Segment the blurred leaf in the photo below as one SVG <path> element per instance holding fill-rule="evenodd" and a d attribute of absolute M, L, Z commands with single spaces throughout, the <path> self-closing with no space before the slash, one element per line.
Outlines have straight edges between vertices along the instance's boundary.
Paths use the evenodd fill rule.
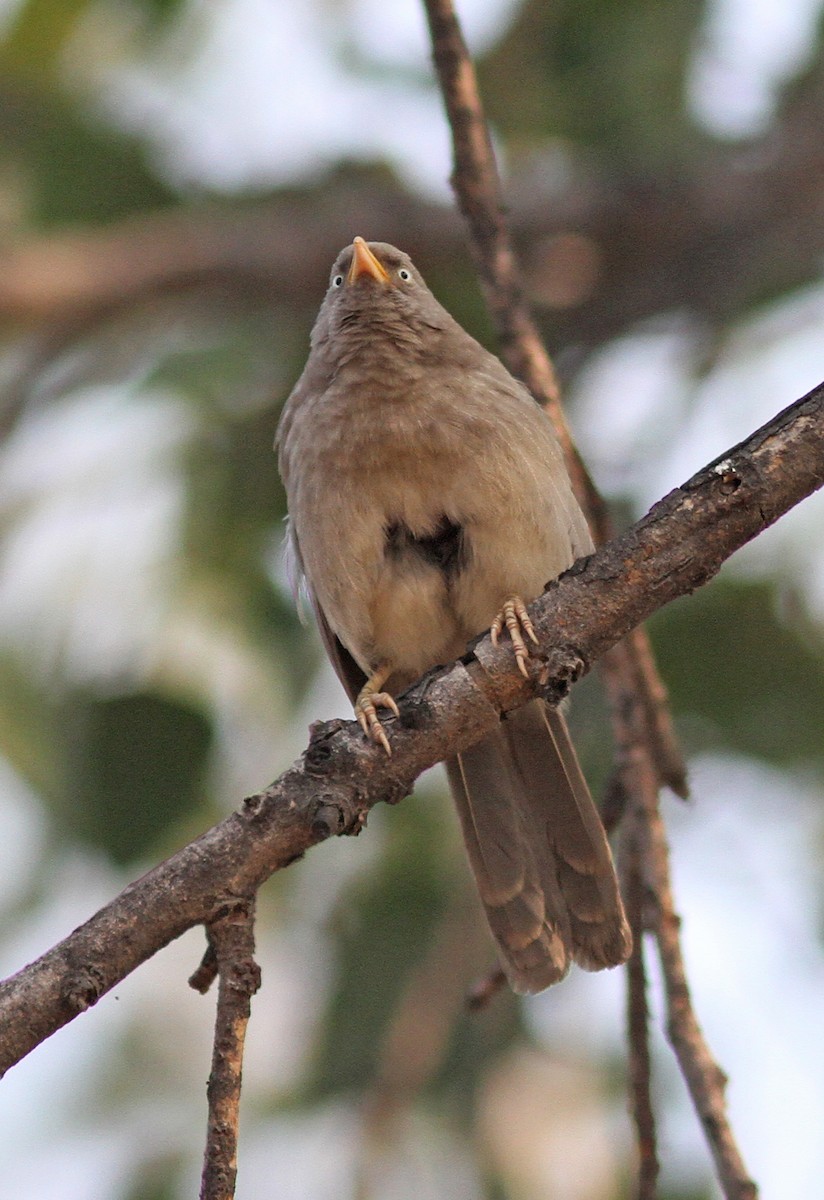
<path fill-rule="evenodd" d="M 202 713 L 184 705 L 149 692 L 108 698 L 76 697 L 68 718 L 71 770 L 69 789 L 70 807 L 64 815 L 78 837 L 106 851 L 115 862 L 126 863 L 145 855 L 161 839 L 166 831 L 193 810 L 202 798 L 202 788 L 211 740 L 211 727 Z"/>
<path fill-rule="evenodd" d="M 1 45 L 0 58 L 6 69 L 27 76 L 40 76 L 54 73 L 65 45 L 80 18 L 91 5 L 94 0 L 25 0 L 18 8 L 17 13 Z"/>
<path fill-rule="evenodd" d="M 672 158 L 690 127 L 684 104 L 685 73 L 704 14 L 703 0 L 675 0 L 663 5 L 654 0 L 631 0 L 617 6 L 609 0 L 564 0 L 549 6 L 537 0 L 528 0 L 503 39 L 480 64 L 481 85 L 490 117 L 515 147 L 560 136 L 594 147 L 609 157 L 630 161 L 652 154 Z M 517 103 L 513 103 L 513 81 L 517 81 Z"/>
<path fill-rule="evenodd" d="M 101 24 L 118 17 L 118 4 L 102 5 L 99 0 L 24 0 L 18 5 L 17 12 L 0 44 L 0 61 L 6 69 L 20 76 L 39 80 L 57 76 L 62 55 L 80 19 L 90 10 Z M 163 28 L 183 8 L 183 0 L 129 0 L 128 6 L 130 10 L 140 9 L 145 16 L 149 33 Z"/>
<path fill-rule="evenodd" d="M 778 617 L 775 588 L 768 584 L 743 581 L 724 575 L 718 581 L 659 612 L 649 624 L 676 715 L 699 717 L 725 747 L 782 765 L 810 759 L 824 769 L 824 645 L 821 633 L 795 618 L 791 627 Z"/>
<path fill-rule="evenodd" d="M 160 27 L 171 20 L 182 10 L 185 0 L 132 0 L 132 3 L 139 2 L 141 7 L 145 10 L 151 22 L 156 28 Z"/>
<path fill-rule="evenodd" d="M 442 818 L 435 803 L 409 800 L 386 815 L 390 838 L 378 868 L 342 901 L 337 982 L 325 1024 L 310 1098 L 330 1092 L 364 1088 L 374 1076 L 384 1032 L 411 968 L 420 960 L 433 929 L 444 908 L 447 882 L 444 876 L 441 849 L 443 842 Z"/>
<path fill-rule="evenodd" d="M 173 195 L 150 169 L 143 149 L 136 139 L 123 135 L 72 105 L 59 94 L 41 94 L 11 87 L 7 79 L 0 87 L 0 161 L 12 166 L 25 183 L 28 214 L 34 222 L 46 225 L 90 221 L 100 223 L 169 203 Z"/>
<path fill-rule="evenodd" d="M 183 1173 L 178 1157 L 169 1153 L 165 1158 L 159 1152 L 158 1157 L 141 1164 L 135 1171 L 127 1192 L 124 1193 L 124 1200 L 176 1200 L 181 1194 L 181 1177 Z"/>
<path fill-rule="evenodd" d="M 0 750 L 20 776 L 45 797 L 53 798 L 58 794 L 62 780 L 63 747 L 59 705 L 47 688 L 39 686 L 35 676 L 22 670 L 20 664 L 10 656 L 3 656 L 0 660 Z"/>

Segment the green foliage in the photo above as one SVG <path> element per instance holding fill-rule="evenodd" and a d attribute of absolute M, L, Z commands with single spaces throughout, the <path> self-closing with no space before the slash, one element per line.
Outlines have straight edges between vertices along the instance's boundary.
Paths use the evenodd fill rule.
<path fill-rule="evenodd" d="M 179 1164 L 172 1155 L 165 1157 L 159 1156 L 141 1165 L 140 1173 L 123 1200 L 177 1200 L 181 1193 L 181 1177 L 183 1173 Z"/>
<path fill-rule="evenodd" d="M 27 0 L 19 6 L 15 19 L 2 42 L 2 60 L 6 70 L 23 77 L 36 78 L 52 75 L 57 68 L 67 40 L 75 29 L 78 22 L 92 6 L 92 0 Z"/>
<path fill-rule="evenodd" d="M 211 738 L 210 724 L 203 713 L 191 707 L 149 692 L 104 698 L 76 696 L 67 701 L 66 722 L 71 783 L 66 795 L 65 822 L 82 841 L 105 851 L 114 862 L 126 863 L 140 858 L 157 845 L 165 832 L 183 819 L 201 802 Z"/>
<path fill-rule="evenodd" d="M 96 7 L 90 0 L 30 0 L 20 5 L 15 18 L 0 45 L 0 166 L 6 188 L 12 179 L 21 193 L 20 205 L 30 223 L 46 225 L 88 221 L 103 222 L 170 203 L 173 193 L 151 168 L 144 148 L 136 139 L 114 129 L 97 110 L 90 96 L 70 87 L 62 78 L 62 58 L 80 20 Z M 149 24 L 168 19 L 178 6 L 178 0 L 144 0 Z M 104 8 L 94 19 L 105 21 Z"/>
<path fill-rule="evenodd" d="M 236 800 L 236 768 L 250 727 L 257 726 L 273 776 L 278 766 L 278 732 L 311 687 L 320 657 L 318 638 L 300 625 L 292 602 L 276 582 L 284 500 L 272 450 L 278 407 L 301 368 L 314 306 L 297 286 L 294 302 L 274 301 L 254 273 L 243 200 L 222 199 L 244 241 L 237 274 L 200 289 L 198 280 L 130 302 L 134 323 L 109 316 L 105 336 L 145 366 L 141 386 L 171 393 L 194 419 L 171 481 L 185 496 L 172 547 L 174 583 L 163 602 L 182 641 L 195 628 L 189 660 L 126 668 L 81 686 L 84 675 L 4 646 L 0 658 L 0 749 L 42 800 L 55 839 L 121 865 L 159 856 L 182 831 L 199 830 Z M 697 0 L 527 1 L 480 65 L 486 107 L 514 165 L 560 140 L 599 172 L 637 170 L 661 189 L 707 143 L 684 108 L 685 77 L 709 5 Z M 24 0 L 0 42 L 0 209 L 13 237 L 35 241 L 41 229 L 71 224 L 90 233 L 125 216 L 135 220 L 183 203 L 142 140 L 107 123 L 105 99 L 64 68 L 79 21 L 128 21 L 138 12 L 127 50 L 137 59 L 157 48 L 185 4 L 178 0 Z M 781 766 L 824 769 L 824 634 L 800 613 L 786 614 L 777 585 L 722 576 L 715 583 L 658 614 L 651 627 L 673 707 L 690 749 L 730 751 Z M 386 835 L 385 852 L 339 896 L 333 934 L 333 986 L 322 998 L 311 1072 L 289 1092 L 297 1107 L 370 1093 L 397 1005 L 450 914 L 459 881 L 444 804 L 422 797 L 372 817 Z M 271 203 L 273 238 L 309 239 L 351 218 L 355 234 L 364 213 L 409 227 L 424 253 L 430 230 L 414 227 L 415 206 L 386 165 L 347 162 L 266 198 L 249 190 L 260 210 Z M 481 1015 L 460 1014 L 418 1102 L 463 1131 L 471 1125 L 473 1098 L 496 1055 L 523 1033 L 520 1005 L 507 993 Z M 457 319 L 491 344 L 490 326 L 466 251 L 421 263 L 433 288 Z M 611 744 L 602 696 L 593 677 L 576 690 L 572 719 L 581 755 L 596 792 L 610 770 Z M 24 331 L 55 378 L 77 349 L 71 333 L 75 320 L 88 340 L 90 363 L 103 330 L 83 312 L 62 310 Z M 126 1196 L 157 1200 L 177 1195 L 184 1162 L 160 1147 Z M 352 38 L 340 36 L 349 72 L 379 75 Z M 10 320 L 3 333 L 11 365 L 29 349 Z M 287 921 L 294 873 L 283 872 L 272 891 Z M 155 320 L 156 345 L 140 342 L 142 306 Z M 125 1067 L 115 1107 L 126 1109 L 135 1072 Z M 56 594 L 53 602 L 69 627 L 71 595 Z M 668 1200 L 702 1200 L 711 1193 L 678 1191 L 673 1183 Z M 198 208 L 191 206 L 193 237 L 205 239 Z M 200 5 L 203 32 L 220 6 Z M 141 387 L 124 388 L 123 403 L 140 403 Z M 129 269 L 113 252 L 112 271 Z M 266 988 L 254 1005 L 271 1003 Z M 495 1195 L 510 1196 L 502 1180 Z"/>
<path fill-rule="evenodd" d="M 92 12 L 100 23 L 106 22 L 106 11 L 94 0 L 23 0 L 18 7 L 16 15 L 0 46 L 0 61 L 6 70 L 22 78 L 44 81 L 55 76 L 59 69 L 65 48 L 80 21 Z M 130 9 L 142 11 L 150 29 L 158 29 L 168 22 L 182 8 L 183 0 L 128 0 Z"/>
<path fill-rule="evenodd" d="M 680 719 L 690 716 L 689 734 L 714 749 L 725 748 L 782 766 L 808 762 L 824 770 L 824 641 L 821 630 L 810 625 L 797 612 L 791 624 L 781 618 L 777 602 L 779 594 L 774 584 L 746 582 L 724 574 L 719 580 L 657 613 L 650 626 L 675 711 Z"/>
<path fill-rule="evenodd" d="M 184 0 L 139 0 L 140 5 L 155 28 L 161 27 L 172 20 L 183 7 Z"/>
<path fill-rule="evenodd" d="M 41 796 L 53 801 L 60 792 L 63 784 L 63 734 L 59 702 L 32 672 L 27 672 L 18 656 L 0 655 L 0 746 L 4 755 L 20 776 Z"/>
<path fill-rule="evenodd" d="M 401 804 L 389 814 L 387 847 L 376 870 L 352 891 L 341 910 L 336 977 L 310 1095 L 321 1096 L 331 1092 L 365 1088 L 374 1076 L 381 1048 L 381 1038 L 411 970 L 420 961 L 445 906 L 447 882 L 438 848 L 442 843 L 441 819 L 433 803 L 419 800 Z"/>
<path fill-rule="evenodd" d="M 529 0 L 520 10 L 510 29 L 480 65 L 482 90 L 491 119 L 515 150 L 541 144 L 549 137 L 566 137 L 627 165 L 650 156 L 665 161 L 678 154 L 690 127 L 684 110 L 684 75 L 706 7 L 700 0 L 672 0 L 664 5 L 654 0 L 633 0 L 617 5 L 608 0 L 565 0 L 548 6 L 539 0 Z M 513 82 L 517 80 L 517 103 L 513 103 Z"/>
<path fill-rule="evenodd" d="M 0 161 L 6 174 L 18 179 L 22 188 L 22 201 L 28 220 L 39 226 L 89 221 L 104 222 L 170 203 L 171 191 L 149 168 L 143 146 L 103 125 L 57 91 L 37 91 L 25 85 L 13 85 L 8 77 L 0 87 Z"/>

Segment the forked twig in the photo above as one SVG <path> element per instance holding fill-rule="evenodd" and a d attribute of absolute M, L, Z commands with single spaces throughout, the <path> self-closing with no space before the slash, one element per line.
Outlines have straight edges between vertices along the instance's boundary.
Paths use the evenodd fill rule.
<path fill-rule="evenodd" d="M 630 747 L 643 780 L 640 786 L 626 771 L 623 783 L 630 788 L 633 822 L 645 827 L 658 916 L 656 932 L 667 989 L 670 1037 L 712 1150 L 720 1180 L 729 1199 L 748 1200 L 757 1193 L 743 1166 L 724 1108 L 722 1074 L 709 1052 L 690 1004 L 670 886 L 666 840 L 658 806 L 658 785 L 665 782 L 679 794 L 686 795 L 686 774 L 666 700 L 666 690 L 656 670 L 646 633 L 638 628 L 604 659 L 604 674 L 619 754 Z M 613 533 L 609 515 L 573 444 L 560 405 L 556 376 L 527 304 L 506 223 L 500 181 L 473 65 L 451 0 L 424 0 L 432 41 L 433 57 L 452 133 L 454 169 L 451 183 L 469 227 L 471 248 L 483 289 L 500 337 L 502 356 L 511 370 L 523 380 L 553 420 L 578 495 L 600 543 Z M 634 1065 L 633 1097 L 642 1171 L 646 1173 L 646 1190 L 638 1195 L 653 1197 L 657 1167 L 654 1148 L 645 1145 L 652 1130 L 646 1036 L 637 1027 L 629 1029 Z M 646 1008 L 639 995 L 645 985 L 640 947 L 630 970 L 630 1018 L 646 1022 Z M 640 887 L 643 876 L 633 866 L 629 881 Z M 640 939 L 641 909 L 635 917 Z"/>
<path fill-rule="evenodd" d="M 207 1086 L 208 1108 L 207 1136 L 201 1181 L 200 1200 L 232 1200 L 235 1194 L 239 1117 L 244 1043 L 251 1007 L 251 998 L 260 987 L 260 970 L 254 959 L 254 900 L 233 899 L 210 925 L 208 931 L 210 953 L 205 957 L 216 962 L 219 978 L 211 1072 Z M 193 977 L 195 987 L 201 991 L 211 970 L 203 971 L 202 965 Z"/>
<path fill-rule="evenodd" d="M 499 338 L 501 356 L 514 375 L 521 379 L 552 419 L 576 493 L 588 517 L 597 544 L 607 542 L 615 533 L 607 506 L 593 482 L 573 442 L 561 404 L 555 371 L 527 303 L 506 220 L 500 180 L 474 69 L 451 0 L 424 0 L 431 34 L 433 57 L 452 134 L 454 167 L 451 182 L 470 233 L 470 249 Z M 657 672 L 646 633 L 639 628 L 630 635 L 624 656 L 616 647 L 622 670 L 632 672 L 634 689 L 640 693 L 649 725 L 648 737 L 660 780 L 683 798 L 687 795 L 686 769 L 666 701 L 666 690 Z"/>

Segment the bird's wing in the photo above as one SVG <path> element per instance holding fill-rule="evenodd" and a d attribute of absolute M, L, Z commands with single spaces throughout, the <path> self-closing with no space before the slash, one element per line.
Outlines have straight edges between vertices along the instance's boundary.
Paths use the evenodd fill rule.
<path fill-rule="evenodd" d="M 287 573 L 292 590 L 299 607 L 301 598 L 308 594 L 324 647 L 332 665 L 350 700 L 354 702 L 367 678 L 352 656 L 331 628 L 306 574 L 297 534 L 292 521 L 287 519 L 286 555 L 287 561 Z"/>
<path fill-rule="evenodd" d="M 311 594 L 312 604 L 316 617 L 320 634 L 326 651 L 334 669 L 350 700 L 353 704 L 366 681 L 367 677 L 331 628 L 315 596 Z"/>

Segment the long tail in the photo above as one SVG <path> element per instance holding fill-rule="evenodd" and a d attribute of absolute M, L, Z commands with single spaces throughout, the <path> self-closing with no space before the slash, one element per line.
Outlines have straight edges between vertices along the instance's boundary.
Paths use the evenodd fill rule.
<path fill-rule="evenodd" d="M 563 716 L 537 700 L 511 714 L 494 733 L 446 765 L 476 883 L 510 983 L 517 992 L 535 993 L 564 977 L 572 959 L 591 970 L 617 965 L 628 957 L 632 944 L 606 835 L 584 779 Z"/>

